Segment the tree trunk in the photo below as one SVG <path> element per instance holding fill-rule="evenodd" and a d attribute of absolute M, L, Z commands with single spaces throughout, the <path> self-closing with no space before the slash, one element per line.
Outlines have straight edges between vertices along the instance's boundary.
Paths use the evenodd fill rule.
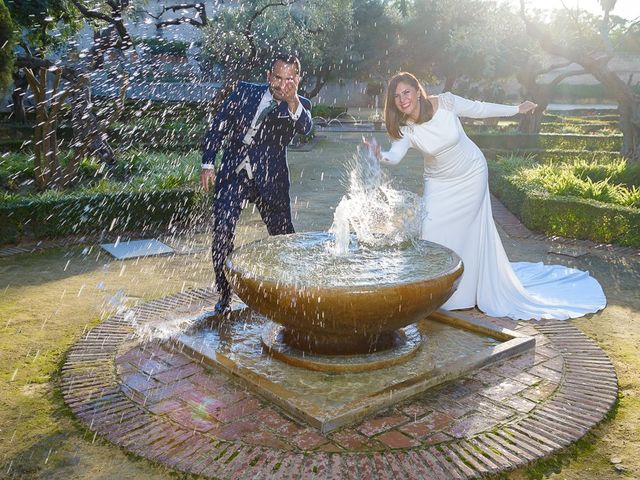
<path fill-rule="evenodd" d="M 452 90 L 456 81 L 458 77 L 457 75 L 447 75 L 445 79 L 445 83 L 443 89 L 444 92 L 448 92 Z"/>
<path fill-rule="evenodd" d="M 534 113 L 521 115 L 518 127 L 518 131 L 525 134 L 539 134 L 541 130 L 541 126 L 542 120 L 544 113 L 544 108 L 541 107 L 539 103 L 532 100 L 540 106 L 533 112 Z"/>
<path fill-rule="evenodd" d="M 17 123 L 26 124 L 27 122 L 26 114 L 24 104 L 24 98 L 29 85 L 25 75 L 24 75 L 19 68 L 13 75 L 14 87 L 12 94 L 12 107 L 14 119 Z"/>
<path fill-rule="evenodd" d="M 620 123 L 621 130 L 623 134 L 623 141 L 622 154 L 633 162 L 640 162 L 640 101 L 637 97 L 634 102 L 623 104 L 619 103 Z"/>
<path fill-rule="evenodd" d="M 62 70 L 56 68 L 50 91 L 47 84 L 49 70 L 41 66 L 38 79 L 30 68 L 25 68 L 25 72 L 28 83 L 33 91 L 36 102 L 36 119 L 34 141 L 35 167 L 35 182 L 38 190 L 43 190 L 60 185 L 62 174 L 58 158 L 57 131 L 57 117 L 67 93 L 59 90 L 60 82 L 62 75 Z M 50 93 L 49 99 L 46 93 Z"/>
<path fill-rule="evenodd" d="M 631 86 L 626 84 L 619 76 L 608 67 L 609 56 L 603 57 L 596 52 L 579 48 L 572 48 L 566 45 L 553 42 L 552 37 L 546 34 L 526 17 L 524 0 L 520 0 L 521 14 L 528 33 L 539 41 L 543 49 L 549 53 L 562 57 L 582 66 L 584 70 L 594 76 L 605 88 L 606 93 L 615 98 L 618 103 L 620 115 L 620 124 L 623 135 L 623 146 L 621 153 L 631 161 L 640 162 L 640 96 L 634 92 Z"/>
<path fill-rule="evenodd" d="M 313 98 L 317 96 L 326 83 L 330 74 L 330 68 L 325 69 L 323 66 L 320 71 L 316 77 L 315 85 L 313 87 L 309 92 L 305 91 L 304 93 L 307 98 Z"/>

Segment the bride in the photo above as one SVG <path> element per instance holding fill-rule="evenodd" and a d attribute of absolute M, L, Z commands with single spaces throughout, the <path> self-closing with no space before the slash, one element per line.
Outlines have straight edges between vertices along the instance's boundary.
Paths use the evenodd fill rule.
<path fill-rule="evenodd" d="M 515 319 L 564 319 L 577 317 L 600 310 L 606 305 L 606 298 L 599 283 L 586 272 L 556 265 L 546 266 L 541 263 L 509 262 L 493 220 L 488 185 L 486 160 L 480 149 L 466 136 L 458 117 L 482 118 L 511 116 L 531 112 L 538 106 L 528 100 L 516 107 L 467 100 L 447 92 L 436 96 L 428 96 L 414 75 L 403 71 L 390 78 L 385 103 L 385 125 L 392 142 L 391 148 L 386 152 L 373 142 L 368 145 L 381 163 L 397 165 L 411 147 L 419 150 L 424 158 L 424 190 L 421 238 L 450 247 L 463 259 L 464 273 L 457 290 L 442 307 L 448 310 L 477 307 L 488 315 L 498 317 L 506 316 Z"/>

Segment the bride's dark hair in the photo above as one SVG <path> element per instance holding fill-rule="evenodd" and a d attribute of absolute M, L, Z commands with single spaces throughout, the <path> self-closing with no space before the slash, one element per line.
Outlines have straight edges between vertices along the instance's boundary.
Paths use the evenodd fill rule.
<path fill-rule="evenodd" d="M 422 123 L 430 120 L 433 115 L 433 107 L 431 103 L 427 98 L 427 94 L 425 90 L 414 75 L 408 72 L 399 72 L 392 77 L 389 81 L 385 100 L 384 113 L 384 117 L 386 129 L 391 138 L 396 139 L 400 139 L 402 135 L 399 127 L 407 125 L 407 115 L 398 110 L 395 103 L 395 96 L 397 87 L 400 82 L 406 83 L 416 89 L 421 98 L 419 98 L 420 110 L 419 117 L 416 123 Z"/>

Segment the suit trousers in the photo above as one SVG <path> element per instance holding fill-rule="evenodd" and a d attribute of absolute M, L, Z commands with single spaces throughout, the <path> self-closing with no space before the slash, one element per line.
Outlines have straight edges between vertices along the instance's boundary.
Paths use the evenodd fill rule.
<path fill-rule="evenodd" d="M 269 235 L 276 235 L 294 233 L 288 191 L 283 192 L 279 195 L 273 195 L 266 201 L 256 186 L 254 180 L 248 179 L 244 172 L 239 172 L 232 182 L 226 182 L 220 186 L 216 185 L 213 210 L 214 219 L 212 249 L 212 256 L 217 290 L 222 299 L 228 299 L 231 294 L 231 288 L 223 269 L 224 263 L 234 247 L 233 242 L 236 225 L 244 206 L 249 202 L 254 203 L 266 225 Z"/>

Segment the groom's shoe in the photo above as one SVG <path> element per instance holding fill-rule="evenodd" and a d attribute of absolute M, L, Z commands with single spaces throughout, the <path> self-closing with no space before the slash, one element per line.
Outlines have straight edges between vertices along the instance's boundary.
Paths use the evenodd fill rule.
<path fill-rule="evenodd" d="M 222 316 L 230 312 L 230 305 L 231 295 L 221 295 L 219 300 L 216 304 L 213 311 L 213 315 Z"/>

